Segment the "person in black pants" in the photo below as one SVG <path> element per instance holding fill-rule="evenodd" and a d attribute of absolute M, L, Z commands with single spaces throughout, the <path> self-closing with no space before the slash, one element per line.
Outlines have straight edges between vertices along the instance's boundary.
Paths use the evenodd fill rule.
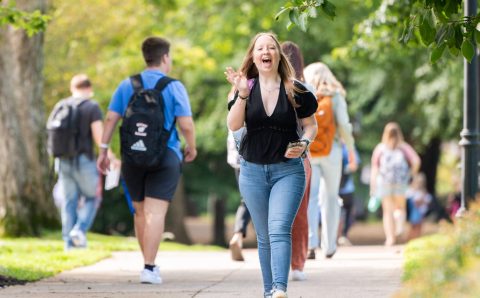
<path fill-rule="evenodd" d="M 250 214 L 244 202 L 243 198 L 241 198 L 241 202 L 237 209 L 235 218 L 234 231 L 233 235 L 229 243 L 229 247 L 231 252 L 231 256 L 233 260 L 238 261 L 245 261 L 242 252 L 243 240 L 246 236 L 247 231 L 247 227 L 250 221 Z M 227 162 L 234 168 L 236 179 L 238 185 L 238 180 L 240 172 L 239 156 L 234 135 L 230 130 L 229 132 L 227 142 Z M 241 135 L 241 132 L 235 133 Z"/>
<path fill-rule="evenodd" d="M 358 168 L 360 162 L 360 158 L 358 153 L 355 148 L 356 160 L 354 164 L 350 164 L 348 160 L 348 150 L 345 144 L 342 144 L 342 152 L 343 156 L 342 161 L 342 174 L 339 191 L 339 195 L 342 200 L 342 210 L 340 223 L 339 228 L 339 237 L 337 241 L 338 245 L 343 246 L 348 246 L 352 245 L 348 237 L 348 233 L 353 223 L 355 215 L 355 209 L 354 211 L 355 201 L 355 187 L 353 178 L 353 174 Z"/>

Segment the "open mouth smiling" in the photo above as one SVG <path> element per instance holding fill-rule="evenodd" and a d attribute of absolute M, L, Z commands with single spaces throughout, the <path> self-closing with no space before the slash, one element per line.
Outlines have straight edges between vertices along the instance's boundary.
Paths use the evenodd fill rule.
<path fill-rule="evenodd" d="M 263 57 L 262 60 L 261 59 L 263 65 L 266 66 L 270 66 L 272 63 L 272 59 L 269 57 Z"/>

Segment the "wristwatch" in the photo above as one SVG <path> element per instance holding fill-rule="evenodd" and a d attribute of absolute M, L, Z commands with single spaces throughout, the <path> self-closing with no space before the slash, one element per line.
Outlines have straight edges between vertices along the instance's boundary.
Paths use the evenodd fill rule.
<path fill-rule="evenodd" d="M 311 143 L 310 139 L 306 138 L 303 138 L 299 141 L 303 142 L 307 143 L 306 144 L 305 150 L 303 151 L 301 156 L 302 158 L 306 158 L 307 157 L 307 153 L 309 149 L 309 147 Z"/>
<path fill-rule="evenodd" d="M 310 143 L 311 145 L 311 141 L 307 138 L 303 138 L 299 141 L 304 142 L 306 143 L 306 147 L 308 150 Z"/>

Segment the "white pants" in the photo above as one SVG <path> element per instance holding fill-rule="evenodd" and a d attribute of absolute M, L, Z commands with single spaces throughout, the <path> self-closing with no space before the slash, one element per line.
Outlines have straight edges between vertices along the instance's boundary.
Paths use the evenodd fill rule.
<path fill-rule="evenodd" d="M 318 230 L 320 213 L 321 213 L 322 233 L 321 244 L 322 250 L 325 255 L 334 253 L 336 250 L 336 241 L 341 211 L 341 207 L 338 194 L 342 170 L 342 149 L 341 144 L 335 142 L 329 155 L 321 158 L 312 159 L 312 170 L 310 196 L 309 200 L 308 211 L 309 239 L 308 247 L 311 249 L 317 248 L 319 244 Z"/>

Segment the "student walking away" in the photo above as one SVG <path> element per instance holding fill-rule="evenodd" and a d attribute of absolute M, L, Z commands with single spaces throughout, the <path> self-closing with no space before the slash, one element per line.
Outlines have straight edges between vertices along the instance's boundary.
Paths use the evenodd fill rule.
<path fill-rule="evenodd" d="M 307 154 L 304 159 L 304 166 L 306 178 L 306 185 L 304 194 L 298 211 L 293 224 L 292 231 L 292 236 L 291 279 L 294 281 L 301 281 L 306 280 L 306 276 L 303 270 L 307 256 L 308 246 L 308 220 L 307 211 L 310 192 L 311 165 Z M 313 93 L 313 87 L 304 83 L 303 73 L 304 63 L 303 56 L 299 47 L 294 43 L 290 41 L 286 41 L 281 44 L 282 50 L 288 58 L 295 72 L 295 78 L 303 84 Z"/>
<path fill-rule="evenodd" d="M 140 283 L 162 284 L 159 267 L 154 264 L 164 229 L 165 217 L 169 204 L 173 198 L 181 173 L 181 163 L 183 158 L 187 163 L 193 161 L 197 156 L 194 125 L 188 95 L 182 83 L 165 76 L 172 69 L 172 59 L 170 53 L 170 43 L 161 37 L 147 37 L 142 44 L 142 51 L 146 69 L 140 73 L 124 80 L 120 83 L 113 95 L 107 112 L 100 153 L 96 165 L 103 174 L 109 170 L 109 161 L 106 152 L 117 122 L 122 119 L 120 134 L 122 161 L 121 173 L 131 195 L 135 211 L 134 216 L 135 231 L 144 260 L 144 267 L 140 275 Z M 186 143 L 182 155 L 176 124 Z"/>
<path fill-rule="evenodd" d="M 350 246 L 352 244 L 348 237 L 348 233 L 353 223 L 355 216 L 355 185 L 353 175 L 357 170 L 360 163 L 359 154 L 355 148 L 355 155 L 356 157 L 352 164 L 349 163 L 348 150 L 344 143 L 342 145 L 342 174 L 340 184 L 339 194 L 342 201 L 342 205 L 341 218 L 339 228 L 339 237 L 337 241 L 339 246 Z"/>
<path fill-rule="evenodd" d="M 242 197 L 241 201 L 237 209 L 235 219 L 234 228 L 234 232 L 232 237 L 229 243 L 229 247 L 231 254 L 231 258 L 236 261 L 245 261 L 242 253 L 243 243 L 243 238 L 245 238 L 247 234 L 247 228 L 250 221 L 250 214 Z M 240 157 L 237 148 L 235 138 L 233 132 L 229 131 L 227 139 L 227 161 L 230 166 L 234 169 L 236 178 L 238 185 L 238 180 L 240 172 Z M 240 130 L 235 132 L 235 134 L 242 135 L 242 131 L 246 128 L 241 128 Z"/>
<path fill-rule="evenodd" d="M 65 243 L 65 251 L 74 248 L 83 248 L 87 246 L 86 234 L 93 222 L 98 207 L 97 200 L 97 188 L 99 181 L 99 175 L 96 168 L 93 144 L 100 145 L 103 127 L 102 120 L 102 113 L 97 103 L 93 99 L 93 86 L 86 74 L 78 74 L 71 79 L 70 88 L 72 96 L 57 102 L 47 121 L 48 141 L 48 150 L 51 156 L 55 157 L 55 162 L 58 173 L 58 180 L 54 194 L 62 199 L 59 201 L 62 223 L 62 237 Z M 79 197 L 83 197 L 81 204 L 79 204 Z M 109 152 L 113 160 L 113 155 Z"/>
<path fill-rule="evenodd" d="M 346 92 L 342 85 L 337 79 L 327 65 L 317 62 L 307 66 L 304 71 L 305 80 L 315 88 L 318 103 L 318 107 L 315 116 L 318 127 L 318 132 L 310 147 L 312 170 L 310 197 L 308 208 L 309 240 L 309 259 L 315 259 L 315 251 L 319 246 L 318 228 L 321 212 L 321 245 L 324 256 L 329 259 L 335 254 L 337 247 L 337 236 L 341 210 L 339 195 L 338 195 L 342 169 L 342 141 L 348 148 L 349 163 L 354 164 L 355 160 L 353 135 L 345 98 Z"/>
<path fill-rule="evenodd" d="M 370 195 L 380 198 L 382 203 L 383 221 L 384 232 L 386 237 L 385 246 L 393 246 L 397 242 L 397 237 L 401 238 L 404 231 L 404 227 L 406 216 L 406 192 L 411 178 L 418 170 L 420 166 L 420 158 L 412 147 L 404 141 L 403 135 L 400 126 L 394 122 L 390 122 L 385 127 L 383 133 L 381 142 L 375 148 L 372 155 L 371 162 Z"/>
<path fill-rule="evenodd" d="M 274 33 L 259 33 L 252 39 L 243 62 L 238 71 L 228 66 L 225 72 L 227 79 L 235 88 L 236 92 L 233 100 L 229 102 L 229 112 L 227 118 L 228 129 L 235 131 L 246 125 L 246 133 L 240 144 L 240 172 L 239 183 L 240 191 L 250 212 L 257 236 L 258 250 L 263 280 L 265 297 L 286 297 L 287 286 L 291 255 L 291 229 L 305 189 L 305 172 L 301 156 L 305 153 L 311 140 L 316 134 L 316 123 L 313 115 L 317 107 L 315 96 L 300 83 L 295 80 L 294 71 L 288 59 L 284 54 Z M 297 118 L 304 132 L 301 136 L 297 133 Z"/>
<path fill-rule="evenodd" d="M 408 241 L 419 237 L 422 235 L 422 228 L 423 222 L 432 201 L 432 195 L 428 191 L 426 187 L 426 178 L 424 173 L 417 173 L 413 178 L 411 185 L 407 190 L 406 195 L 407 199 L 408 221 L 411 226 L 408 235 Z"/>

